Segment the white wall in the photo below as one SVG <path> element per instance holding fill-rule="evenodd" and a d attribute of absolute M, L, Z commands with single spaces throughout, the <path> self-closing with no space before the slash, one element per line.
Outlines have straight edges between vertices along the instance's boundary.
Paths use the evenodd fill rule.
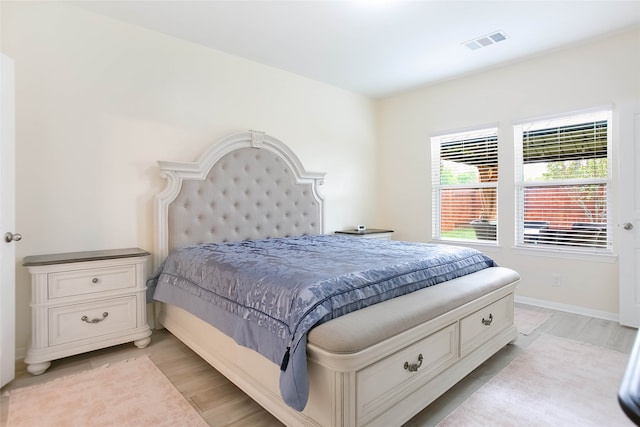
<path fill-rule="evenodd" d="M 380 174 L 381 200 L 387 201 L 382 207 L 382 222 L 397 229 L 394 237 L 406 240 L 429 241 L 431 234 L 430 135 L 477 126 L 498 124 L 500 152 L 499 228 L 500 248 L 479 247 L 492 256 L 502 265 L 512 267 L 521 273 L 522 281 L 517 296 L 549 301 L 551 305 L 579 307 L 595 314 L 614 317 L 618 314 L 618 262 L 599 262 L 535 256 L 513 250 L 514 236 L 513 121 L 610 105 L 614 107 L 614 126 L 621 125 L 618 112 L 627 104 L 640 101 L 640 30 L 636 29 L 603 39 L 488 71 L 416 90 L 383 100 L 379 104 L 378 136 L 380 143 Z M 619 155 L 617 134 L 614 129 L 614 160 Z M 553 275 L 561 276 L 561 287 L 552 286 Z M 616 223 L 618 212 L 614 211 L 612 220 Z M 481 49 L 470 54 L 483 54 Z"/>
<path fill-rule="evenodd" d="M 164 187 L 156 165 L 157 160 L 193 161 L 212 142 L 233 133 L 252 129 L 264 131 L 289 145 L 296 152 L 307 170 L 327 172 L 323 193 L 326 200 L 326 228 L 328 232 L 361 223 L 374 224 L 376 157 L 375 110 L 373 101 L 337 88 L 110 19 L 71 6 L 52 2 L 1 2 L 1 51 L 15 60 L 16 70 L 17 231 L 25 237 L 17 246 L 17 356 L 24 355 L 30 334 L 30 278 L 21 264 L 23 256 L 40 254 L 131 247 L 153 250 L 152 219 L 152 196 Z"/>

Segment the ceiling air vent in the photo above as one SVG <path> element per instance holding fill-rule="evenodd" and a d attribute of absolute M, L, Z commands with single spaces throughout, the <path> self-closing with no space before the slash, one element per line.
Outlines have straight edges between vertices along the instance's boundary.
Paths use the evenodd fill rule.
<path fill-rule="evenodd" d="M 475 39 L 462 43 L 464 45 L 471 50 L 475 50 L 506 40 L 507 38 L 506 34 L 502 31 L 497 31 L 487 35 L 479 37 Z"/>

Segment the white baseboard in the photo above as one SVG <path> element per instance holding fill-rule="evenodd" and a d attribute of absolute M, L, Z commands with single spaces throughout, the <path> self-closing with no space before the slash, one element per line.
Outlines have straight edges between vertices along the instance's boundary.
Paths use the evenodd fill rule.
<path fill-rule="evenodd" d="M 563 304 L 551 301 L 519 296 L 515 296 L 514 299 L 516 303 L 520 303 L 535 306 L 582 315 L 617 322 L 619 322 L 619 314 L 617 313 L 608 312 L 590 309 L 578 306 Z"/>
<path fill-rule="evenodd" d="M 16 360 L 20 360 L 25 358 L 27 352 L 27 348 L 26 347 L 22 347 L 20 348 L 16 348 L 15 351 L 15 358 Z"/>

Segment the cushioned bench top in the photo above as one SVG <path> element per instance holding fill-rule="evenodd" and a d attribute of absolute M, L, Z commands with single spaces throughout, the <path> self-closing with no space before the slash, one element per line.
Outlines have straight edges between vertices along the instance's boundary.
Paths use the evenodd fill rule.
<path fill-rule="evenodd" d="M 520 276 L 513 270 L 502 267 L 491 267 L 469 275 L 436 285 L 365 308 L 331 320 L 312 329 L 308 335 L 308 343 L 333 353 L 355 353 L 428 321 L 500 288 L 520 280 Z"/>

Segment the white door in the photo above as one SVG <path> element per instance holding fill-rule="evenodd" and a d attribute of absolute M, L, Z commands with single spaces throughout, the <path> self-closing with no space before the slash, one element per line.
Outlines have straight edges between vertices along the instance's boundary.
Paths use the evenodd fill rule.
<path fill-rule="evenodd" d="M 619 160 L 619 175 L 618 195 L 619 205 L 618 244 L 619 262 L 620 324 L 635 327 L 640 326 L 640 168 L 636 165 L 640 165 L 640 104 L 620 109 L 619 130 L 620 144 L 618 156 Z"/>
<path fill-rule="evenodd" d="M 0 240 L 0 387 L 12 380 L 15 375 L 15 241 L 19 239 L 19 235 L 14 234 L 15 218 L 15 128 L 14 95 L 14 68 L 12 60 L 0 53 Z"/>

